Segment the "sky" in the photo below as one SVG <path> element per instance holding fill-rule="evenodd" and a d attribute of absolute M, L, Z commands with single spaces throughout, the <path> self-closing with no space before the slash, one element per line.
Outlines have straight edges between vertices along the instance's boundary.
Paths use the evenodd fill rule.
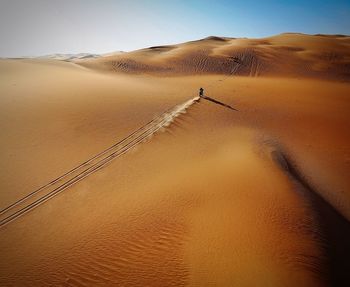
<path fill-rule="evenodd" d="M 218 36 L 260 38 L 286 32 L 298 32 L 310 34 L 350 34 L 350 0 L 317 1 L 311 0 L 280 1 L 274 0 L 259 1 L 245 0 L 236 1 L 230 0 L 85 0 L 0 0 L 0 57 L 36 56 L 57 53 L 79 53 L 83 52 L 99 54 L 116 51 L 129 51 L 156 45 L 174 44 L 202 38 L 213 35 Z"/>

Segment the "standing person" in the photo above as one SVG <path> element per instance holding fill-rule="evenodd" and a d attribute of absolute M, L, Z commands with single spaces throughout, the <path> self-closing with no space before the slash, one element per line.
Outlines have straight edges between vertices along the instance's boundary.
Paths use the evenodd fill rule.
<path fill-rule="evenodd" d="M 205 89 L 201 88 L 199 90 L 199 96 L 202 97 L 204 96 L 204 90 Z"/>

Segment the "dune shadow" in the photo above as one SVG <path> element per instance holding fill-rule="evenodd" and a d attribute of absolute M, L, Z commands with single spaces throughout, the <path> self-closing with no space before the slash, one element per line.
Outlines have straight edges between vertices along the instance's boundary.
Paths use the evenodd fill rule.
<path fill-rule="evenodd" d="M 285 171 L 298 187 L 298 189 L 308 200 L 315 211 L 316 212 L 320 227 L 326 241 L 323 247 L 326 253 L 329 273 L 329 280 L 330 286 L 350 286 L 350 222 L 336 209 L 321 196 L 319 194 L 315 188 L 307 181 L 298 168 L 286 155 L 276 149 L 271 155 L 274 161 L 278 164 L 281 169 Z"/>

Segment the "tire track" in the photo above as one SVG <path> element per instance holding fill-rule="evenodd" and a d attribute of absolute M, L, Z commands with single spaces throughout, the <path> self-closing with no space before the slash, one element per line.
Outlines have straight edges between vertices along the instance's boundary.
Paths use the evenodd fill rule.
<path fill-rule="evenodd" d="M 155 118 L 125 138 L 105 150 L 101 152 L 57 178 L 44 185 L 20 199 L 0 211 L 0 227 L 5 225 L 16 219 L 37 207 L 88 176 L 93 173 L 104 167 L 114 159 L 126 153 L 135 147 L 148 139 L 154 134 L 161 129 L 168 126 L 173 120 L 181 114 L 186 112 L 187 108 L 199 101 L 199 97 L 196 97 L 165 111 L 161 116 Z"/>
<path fill-rule="evenodd" d="M 0 211 L 0 215 L 1 215 L 31 197 L 35 195 L 42 190 L 57 183 L 59 181 L 68 176 L 80 168 L 89 164 L 94 160 L 99 157 L 107 153 L 112 149 L 116 147 L 126 141 L 130 138 L 136 133 L 150 124 L 156 120 L 154 118 L 153 120 L 149 122 L 144 126 L 140 128 L 131 134 L 127 137 L 110 147 L 98 154 L 79 165 L 75 167 L 59 177 L 55 179 L 35 190 L 24 197 L 18 200 Z"/>

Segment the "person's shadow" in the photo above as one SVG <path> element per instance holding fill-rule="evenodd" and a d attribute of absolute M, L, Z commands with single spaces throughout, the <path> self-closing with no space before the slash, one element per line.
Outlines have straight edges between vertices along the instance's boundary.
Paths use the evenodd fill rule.
<path fill-rule="evenodd" d="M 200 98 L 207 100 L 212 102 L 223 106 L 235 111 L 239 111 L 238 110 L 232 107 L 231 106 L 221 102 L 209 97 L 203 95 L 203 92 L 202 94 L 200 90 Z"/>

